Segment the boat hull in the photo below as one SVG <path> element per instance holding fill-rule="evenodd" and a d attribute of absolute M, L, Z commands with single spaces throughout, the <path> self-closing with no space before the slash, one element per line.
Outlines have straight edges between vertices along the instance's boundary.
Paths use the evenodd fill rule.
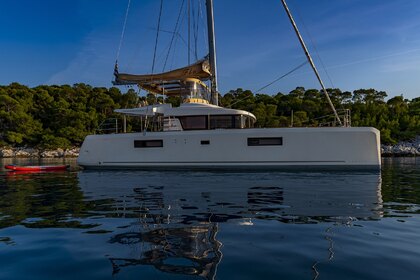
<path fill-rule="evenodd" d="M 87 136 L 81 148 L 77 164 L 86 168 L 152 168 L 156 167 L 177 168 L 240 168 L 299 167 L 358 167 L 379 168 L 381 163 L 380 152 L 380 135 L 378 130 L 374 128 L 362 127 L 341 128 L 277 128 L 255 129 L 230 129 L 187 131 L 179 131 L 93 135 Z M 281 139 L 281 143 L 274 143 L 274 145 L 250 145 L 249 139 Z M 160 141 L 162 147 L 135 147 L 135 141 Z"/>
<path fill-rule="evenodd" d="M 123 168 L 132 167 L 136 168 L 159 167 L 222 167 L 246 167 L 250 168 L 267 167 L 342 166 L 379 167 L 381 163 L 380 156 L 380 144 L 379 131 L 374 128 L 283 128 L 219 130 L 158 132 L 99 135 L 87 136 L 81 148 L 78 160 L 78 164 L 86 168 Z M 271 145 L 249 146 L 249 138 L 272 138 L 281 139 L 281 145 Z M 135 147 L 134 141 L 161 141 L 163 147 Z"/>

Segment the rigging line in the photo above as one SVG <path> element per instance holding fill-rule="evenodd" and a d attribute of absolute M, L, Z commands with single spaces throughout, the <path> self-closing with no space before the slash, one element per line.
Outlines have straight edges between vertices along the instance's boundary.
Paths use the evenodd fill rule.
<path fill-rule="evenodd" d="M 164 55 L 168 52 L 170 46 L 169 43 L 168 43 L 157 56 L 156 62 L 158 65 L 161 61 L 162 63 L 164 59 Z"/>
<path fill-rule="evenodd" d="M 182 41 L 185 45 L 186 47 L 187 45 L 187 43 L 186 38 L 185 40 L 179 32 L 178 30 L 177 32 L 161 29 L 160 28 L 159 32 L 166 33 L 174 34 L 182 40 Z M 158 29 L 152 28 L 149 29 L 156 30 Z"/>
<path fill-rule="evenodd" d="M 128 0 L 128 3 L 126 11 L 125 16 L 123 27 L 120 39 L 119 46 L 117 52 L 116 62 L 117 62 L 119 58 L 122 45 L 123 40 L 125 33 L 127 21 L 131 0 Z"/>
<path fill-rule="evenodd" d="M 183 44 L 187 47 L 188 45 L 186 39 L 185 40 L 179 32 L 176 32 L 175 34 L 178 39 L 178 37 L 180 38 L 182 43 L 185 43 Z M 171 31 L 160 29 L 160 32 L 174 34 L 174 33 L 175 32 Z M 155 30 L 154 27 L 153 30 Z M 192 50 L 189 51 L 192 52 Z M 169 47 L 169 44 L 168 45 Z M 165 49 L 166 51 L 166 48 Z"/>
<path fill-rule="evenodd" d="M 197 5 L 196 22 L 196 32 L 194 33 L 196 33 L 195 37 L 196 35 L 196 40 L 195 45 L 196 43 L 196 48 L 198 49 L 199 40 L 200 36 L 199 38 L 200 21 L 200 7 L 201 6 Z M 199 55 L 197 50 L 196 58 L 197 57 L 198 60 Z"/>
<path fill-rule="evenodd" d="M 169 69 L 173 69 L 174 62 L 177 48 L 179 39 L 183 40 L 186 45 L 187 45 L 187 43 L 184 39 L 179 32 L 181 29 L 185 20 L 186 13 L 182 13 L 181 15 L 181 19 L 180 24 L 179 23 L 177 34 L 179 35 L 175 38 L 174 45 L 174 50 L 171 59 L 171 64 L 169 68 Z"/>
<path fill-rule="evenodd" d="M 264 86 L 256 91 L 255 92 L 257 93 L 270 86 L 280 80 L 296 71 L 308 63 L 308 61 L 306 61 L 291 70 L 285 74 L 276 79 L 268 84 Z"/>
<path fill-rule="evenodd" d="M 198 39 L 199 21 L 199 8 L 197 5 L 197 9 L 196 7 L 194 7 L 193 12 L 193 27 L 194 34 L 193 32 L 194 40 L 194 49 L 195 59 L 197 62 L 198 58 Z M 195 15 L 194 12 L 195 8 L 197 11 Z"/>
<path fill-rule="evenodd" d="M 168 33 L 172 34 L 176 36 L 175 41 L 175 46 L 178 38 L 179 38 L 183 44 L 187 47 L 188 45 L 187 41 L 182 36 L 179 32 L 180 31 L 173 32 L 175 31 L 170 31 L 162 29 L 160 29 L 160 32 L 164 33 Z M 168 45 L 163 51 L 161 56 L 163 56 L 163 55 L 169 47 L 170 43 L 168 43 Z M 151 28 L 152 30 L 156 30 L 155 28 Z M 190 52 L 192 52 L 194 51 L 190 49 Z"/>
<path fill-rule="evenodd" d="M 266 85 L 259 89 L 255 91 L 256 94 L 262 90 L 270 86 L 280 80 L 291 74 L 299 69 L 308 63 L 308 61 L 305 61 L 285 74 L 284 74 L 278 78 Z M 229 108 L 234 105 L 240 102 L 245 100 L 251 96 L 245 96 L 247 97 L 238 100 L 231 104 L 230 104 Z"/>
<path fill-rule="evenodd" d="M 191 33 L 191 18 L 190 14 L 191 4 L 191 0 L 188 0 L 187 12 L 188 14 L 188 27 L 187 25 L 188 33 L 188 66 L 190 63 L 190 51 Z"/>
<path fill-rule="evenodd" d="M 167 54 L 165 60 L 163 68 L 163 73 L 165 70 L 172 46 L 175 38 L 175 35 L 177 35 L 177 30 L 181 15 L 185 1 L 186 0 L 183 0 L 181 4 L 181 5 L 177 19 L 173 34 L 172 38 L 171 39 L 169 49 Z"/>
<path fill-rule="evenodd" d="M 189 0 L 191 1 L 190 14 L 191 20 L 192 22 L 190 27 L 191 31 L 191 42 L 193 45 L 193 42 L 195 38 L 195 24 L 194 7 L 194 2 L 196 1 L 193 1 Z M 193 52 L 193 56 L 195 54 L 194 50 Z"/>
<path fill-rule="evenodd" d="M 155 65 L 156 55 L 157 50 L 160 27 L 162 11 L 163 9 L 163 0 L 161 0 L 160 3 L 160 8 L 158 20 L 157 31 L 155 43 L 153 59 L 152 68 L 151 74 L 154 74 L 154 69 Z"/>
<path fill-rule="evenodd" d="M 332 88 L 330 93 L 328 94 L 333 98 L 334 98 L 333 94 L 334 92 L 335 86 L 333 82 L 321 57 L 318 51 L 314 40 L 305 24 L 301 15 L 299 11 L 299 9 L 296 9 L 298 16 L 302 24 L 305 31 L 308 36 L 313 47 L 320 63 L 328 79 L 331 84 Z M 344 106 L 343 105 L 339 100 L 339 98 L 337 98 L 336 101 L 341 109 L 342 110 L 344 110 Z"/>
<path fill-rule="evenodd" d="M 203 12 L 202 2 L 200 0 L 199 2 L 199 15 L 202 22 L 202 26 L 205 26 Z M 204 45 L 207 46 L 208 46 L 208 42 L 206 34 L 206 32 L 205 28 L 202 28 L 204 41 Z"/>
<path fill-rule="evenodd" d="M 300 21 L 301 22 L 306 34 L 308 36 L 313 48 L 314 48 L 315 52 L 322 67 L 332 87 L 335 88 L 334 84 L 327 70 L 323 61 L 320 56 L 315 43 L 311 34 L 305 24 L 302 16 L 300 13 L 299 9 L 296 8 L 296 11 Z"/>
<path fill-rule="evenodd" d="M 128 64 L 127 69 L 131 69 L 133 64 L 134 63 L 135 63 L 140 51 L 141 47 L 141 45 L 138 45 L 135 50 L 134 53 L 129 60 Z M 159 32 L 166 33 L 174 34 L 174 32 L 172 31 L 160 29 Z M 150 30 L 155 31 L 158 30 L 154 27 L 148 27 L 147 29 Z M 168 47 L 165 47 L 164 50 L 158 58 L 161 56 L 163 57 L 164 54 Z M 175 35 L 177 36 L 181 36 L 178 31 Z M 186 42 L 185 39 L 181 38 L 185 44 L 186 46 Z M 168 45 L 169 47 L 169 44 Z"/>

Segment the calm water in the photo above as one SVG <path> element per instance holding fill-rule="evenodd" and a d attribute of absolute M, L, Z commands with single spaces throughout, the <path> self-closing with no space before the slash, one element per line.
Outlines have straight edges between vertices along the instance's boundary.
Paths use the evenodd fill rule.
<path fill-rule="evenodd" d="M 0 279 L 416 279 L 420 277 L 420 158 L 385 160 L 382 172 L 227 172 L 80 171 L 34 174 L 0 172 Z M 28 163 L 28 160 L 2 160 L 2 166 L 7 163 Z M 58 164 L 63 161 L 45 161 Z"/>

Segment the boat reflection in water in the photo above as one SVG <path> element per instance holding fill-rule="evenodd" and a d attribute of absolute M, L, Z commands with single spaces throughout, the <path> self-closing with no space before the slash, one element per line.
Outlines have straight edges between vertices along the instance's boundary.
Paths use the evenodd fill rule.
<path fill-rule="evenodd" d="M 340 223 L 347 224 L 354 220 L 376 220 L 381 218 L 382 212 L 381 185 L 380 173 L 352 173 L 336 172 L 303 173 L 274 172 L 266 173 L 170 172 L 112 171 L 108 172 L 85 171 L 79 173 L 79 182 L 85 197 L 89 201 L 95 201 L 96 206 L 93 215 L 108 215 L 112 217 L 127 218 L 129 222 L 126 226 L 119 226 L 109 241 L 112 245 L 121 245 L 121 250 L 109 257 L 113 267 L 113 274 L 118 273 L 128 267 L 144 265 L 152 266 L 161 271 L 170 273 L 200 276 L 206 279 L 214 279 L 223 255 L 222 240 L 217 238 L 222 223 L 228 223 L 239 226 L 246 225 L 251 226 L 259 220 L 271 220 L 287 223 Z"/>

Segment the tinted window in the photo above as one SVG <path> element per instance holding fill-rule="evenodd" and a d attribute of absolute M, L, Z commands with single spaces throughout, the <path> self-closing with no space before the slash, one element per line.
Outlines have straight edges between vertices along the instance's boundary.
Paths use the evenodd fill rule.
<path fill-rule="evenodd" d="M 214 115 L 210 116 L 210 127 L 211 129 L 224 128 L 233 128 L 234 126 L 234 121 L 233 116 L 226 115 Z"/>
<path fill-rule="evenodd" d="M 207 116 L 185 116 L 183 117 L 179 117 L 179 119 L 184 130 L 194 130 L 207 129 Z"/>
<path fill-rule="evenodd" d="M 163 140 L 135 140 L 134 143 L 134 147 L 137 148 L 150 148 L 163 147 Z"/>
<path fill-rule="evenodd" d="M 243 128 L 242 124 L 241 115 L 214 115 L 210 116 L 210 129 L 216 129 L 221 128 L 225 129 L 230 128 Z"/>
<path fill-rule="evenodd" d="M 262 138 L 248 138 L 248 146 L 272 146 L 281 145 L 283 144 L 282 137 L 264 137 Z"/>

